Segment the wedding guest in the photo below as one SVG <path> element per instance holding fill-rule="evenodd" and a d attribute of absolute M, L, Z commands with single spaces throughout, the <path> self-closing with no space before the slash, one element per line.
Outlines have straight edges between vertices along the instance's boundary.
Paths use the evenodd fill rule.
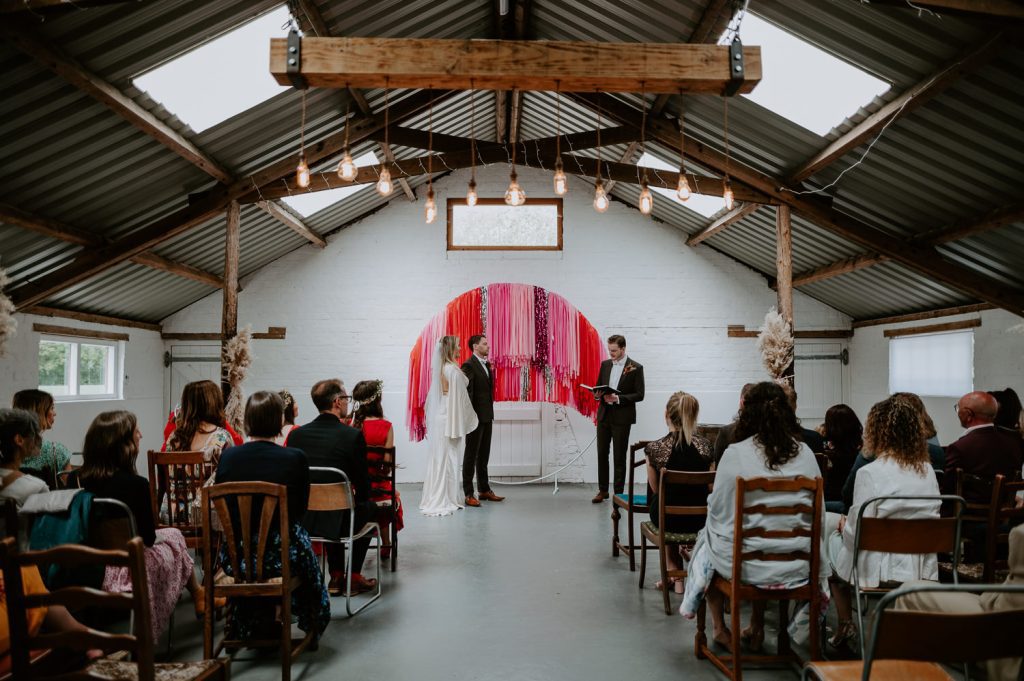
<path fill-rule="evenodd" d="M 842 496 L 843 486 L 853 467 L 855 461 L 861 450 L 863 430 L 861 423 L 853 410 L 845 404 L 831 406 L 826 412 L 823 427 L 824 447 L 830 463 L 824 495 L 827 510 L 838 512 L 846 511 Z"/>
<path fill-rule="evenodd" d="M 996 398 L 985 392 L 976 391 L 965 395 L 959 399 L 955 407 L 960 424 L 965 428 L 964 435 L 946 448 L 946 466 L 947 484 L 952 480 L 957 469 L 987 481 L 994 480 L 996 475 L 1001 474 L 1012 480 L 1021 470 L 1024 453 L 1024 441 L 1018 436 L 996 428 L 994 422 L 998 409 Z M 989 503 L 990 495 L 984 485 L 964 485 L 963 496 L 970 503 Z"/>
<path fill-rule="evenodd" d="M 56 485 L 58 472 L 71 469 L 71 453 L 67 447 L 54 441 L 44 439 L 38 453 L 22 461 L 21 467 L 37 472 L 37 476 Z M 23 409 L 37 415 L 40 433 L 53 429 L 56 417 L 55 401 L 50 393 L 35 388 L 16 392 L 12 400 L 12 408 Z"/>
<path fill-rule="evenodd" d="M 747 394 L 736 427 L 734 442 L 725 451 L 716 471 L 716 483 L 708 500 L 708 514 L 705 528 L 699 535 L 690 565 L 681 612 L 687 618 L 694 618 L 699 604 L 706 594 L 708 608 L 712 616 L 714 641 L 727 648 L 731 647 L 731 634 L 725 623 L 723 596 L 707 588 L 715 573 L 731 578 L 737 489 L 736 479 L 768 478 L 821 477 L 813 452 L 803 440 L 800 426 L 786 393 L 776 383 L 764 382 L 755 385 Z M 768 588 L 793 588 L 807 583 L 807 563 L 803 561 L 770 561 L 748 560 L 742 566 L 743 584 Z M 764 636 L 764 601 L 755 603 L 749 626 L 742 634 L 753 650 L 760 650 Z M 744 550 L 772 552 L 800 550 L 791 540 L 785 543 L 769 538 L 752 538 L 745 543 Z M 771 500 L 779 505 L 807 504 L 810 500 L 805 492 L 791 494 L 777 493 L 771 495 Z M 792 517 L 766 516 L 762 523 L 765 530 L 792 528 Z M 751 504 L 764 497 L 766 493 L 755 491 L 745 497 Z M 810 551 L 809 542 L 803 550 Z"/>
<path fill-rule="evenodd" d="M 278 392 L 284 403 L 284 425 L 276 442 L 283 445 L 287 440 L 288 435 L 292 429 L 296 428 L 296 420 L 298 416 L 298 408 L 297 403 L 294 397 L 288 390 L 283 389 Z"/>
<path fill-rule="evenodd" d="M 934 496 L 940 493 L 928 456 L 923 422 L 916 410 L 904 399 L 895 395 L 874 405 L 868 415 L 864 445 L 875 454 L 874 460 L 857 473 L 852 505 L 847 516 L 827 513 L 825 551 L 833 576 L 830 582 L 838 618 L 838 628 L 829 643 L 839 648 L 857 633 L 852 621 L 851 586 L 857 519 L 861 506 L 871 498 L 894 496 Z M 938 572 L 936 554 L 891 554 L 875 552 L 861 552 L 858 565 L 858 579 L 863 589 L 918 579 L 936 579 Z M 864 514 L 868 517 L 912 519 L 939 517 L 940 500 L 895 499 L 872 504 Z"/>
<path fill-rule="evenodd" d="M 988 393 L 997 399 L 998 408 L 994 423 L 997 428 L 1009 433 L 1024 437 L 1024 410 L 1020 399 L 1015 391 L 1011 388 Z"/>
<path fill-rule="evenodd" d="M 41 434 L 35 414 L 22 409 L 0 409 L 0 499 L 12 499 L 19 509 L 30 495 L 48 491 L 47 483 L 34 476 L 20 471 L 24 460 L 37 454 L 42 442 Z"/>
<path fill-rule="evenodd" d="M 702 446 L 710 453 L 710 442 L 695 434 L 699 407 L 698 399 L 687 393 L 678 391 L 669 398 L 665 411 L 665 422 L 669 429 L 668 435 L 648 445 L 645 449 L 647 456 L 648 504 L 652 523 L 657 527 L 660 519 L 658 487 L 662 470 L 690 472 L 704 472 L 710 470 L 711 458 L 702 454 L 700 450 Z M 665 491 L 667 505 L 680 506 L 703 506 L 707 502 L 708 490 L 706 486 L 671 485 Z M 668 516 L 666 520 L 665 532 L 680 533 L 695 533 L 704 527 L 705 518 L 701 516 Z M 682 557 L 677 545 L 665 553 L 670 570 L 680 569 Z M 655 584 L 659 588 L 675 588 L 676 593 L 683 593 L 683 581 L 672 577 L 667 587 L 659 581 Z"/>
<path fill-rule="evenodd" d="M 233 443 L 233 438 L 224 426 L 226 419 L 224 411 L 223 394 L 220 387 L 212 381 L 204 380 L 190 383 L 184 387 L 181 399 L 181 410 L 175 420 L 175 428 L 167 438 L 164 447 L 165 451 L 203 451 L 205 460 L 210 464 L 211 470 L 215 470 L 222 450 Z"/>
<path fill-rule="evenodd" d="M 97 497 L 110 498 L 123 502 L 132 513 L 138 534 L 145 544 L 145 564 L 148 583 L 153 586 L 149 591 L 153 639 L 157 640 L 168 624 L 180 595 L 186 588 L 191 592 L 197 617 L 203 613 L 202 588 L 195 578 L 192 559 L 181 531 L 176 528 L 157 528 L 151 503 L 149 481 L 136 473 L 136 461 L 142 435 L 137 425 L 136 415 L 127 411 L 110 411 L 99 414 L 88 428 L 83 447 L 83 466 L 70 476 L 69 486 L 80 486 Z M 108 567 L 104 578 L 103 589 L 114 592 L 130 592 L 132 588 L 130 571 L 124 567 Z"/>
<path fill-rule="evenodd" d="M 383 542 L 381 552 L 382 557 L 389 557 L 391 548 L 389 526 L 393 520 L 397 532 L 404 528 L 404 512 L 399 494 L 391 482 L 382 454 L 367 450 L 367 459 L 370 488 L 369 500 L 377 510 L 374 520 L 379 524 Z M 361 381 L 355 385 L 352 396 L 354 401 L 353 426 L 363 431 L 367 446 L 388 447 L 394 446 L 394 431 L 392 423 L 383 417 L 382 396 L 383 382 L 379 380 Z M 398 509 L 393 517 L 390 508 L 381 508 L 378 504 L 382 502 L 390 502 L 393 491 Z"/>
<path fill-rule="evenodd" d="M 824 439 L 816 430 L 805 428 L 801 426 L 801 436 L 804 442 L 809 446 L 813 453 L 818 454 L 824 453 Z M 788 384 L 782 386 L 795 415 L 797 411 L 797 394 L 794 388 Z"/>
<path fill-rule="evenodd" d="M 717 465 L 728 446 L 733 443 L 734 434 L 738 418 L 738 411 L 737 416 L 731 423 L 724 426 L 719 430 L 714 446 L 714 463 Z M 750 389 L 754 387 L 757 383 L 747 383 L 741 388 L 739 403 L 739 411 L 742 411 L 745 397 Z"/>
<path fill-rule="evenodd" d="M 300 449 L 278 445 L 275 441 L 281 430 L 284 420 L 284 402 L 276 392 L 263 391 L 252 394 L 247 400 L 244 419 L 249 442 L 226 449 L 220 459 L 216 479 L 218 484 L 232 482 L 267 482 L 287 486 L 291 575 L 301 580 L 301 586 L 292 592 L 292 612 L 297 616 L 299 628 L 306 632 L 315 631 L 317 640 L 330 621 L 330 602 L 308 534 L 301 522 L 308 508 L 310 485 L 310 473 L 306 454 Z M 274 607 L 263 599 L 233 599 L 234 616 L 229 620 L 229 638 L 274 638 L 273 629 L 276 622 Z M 281 552 L 280 521 L 275 518 L 266 546 L 263 565 L 265 577 L 280 576 L 283 558 Z M 226 547 L 222 545 L 220 563 L 230 575 L 231 568 Z M 259 520 L 254 518 L 252 526 L 254 532 L 258 532 Z"/>

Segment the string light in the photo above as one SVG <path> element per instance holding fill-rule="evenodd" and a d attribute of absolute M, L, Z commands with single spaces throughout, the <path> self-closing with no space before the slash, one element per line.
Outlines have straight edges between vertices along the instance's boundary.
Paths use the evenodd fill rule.
<path fill-rule="evenodd" d="M 691 196 L 691 191 L 686 174 L 684 162 L 685 132 L 685 118 L 682 113 L 679 120 L 680 134 L 680 152 L 679 177 L 677 187 L 677 197 L 680 201 L 685 202 L 689 200 Z"/>
<path fill-rule="evenodd" d="M 731 210 L 734 205 L 734 196 L 731 187 L 729 176 L 729 169 L 730 155 L 728 131 L 728 97 L 722 99 L 724 103 L 723 109 L 724 113 L 724 136 L 725 158 L 725 172 L 723 180 L 723 193 L 724 205 L 727 210 Z"/>
<path fill-rule="evenodd" d="M 378 180 L 376 184 L 376 190 L 380 196 L 385 197 L 389 196 L 393 191 L 393 185 L 390 172 L 385 165 L 381 163 Z M 385 81 L 385 148 L 389 148 L 389 120 L 388 79 L 386 76 Z"/>
<path fill-rule="evenodd" d="M 476 205 L 478 200 L 475 178 L 475 162 L 476 158 L 475 143 L 475 92 L 473 79 L 470 80 L 471 90 L 471 132 L 470 136 L 471 148 L 471 177 L 468 184 L 466 198 L 467 205 L 471 207 Z"/>
<path fill-rule="evenodd" d="M 356 178 L 357 172 L 356 165 L 351 155 L 349 146 L 350 110 L 350 102 L 346 105 L 345 126 L 345 136 L 344 141 L 343 154 L 338 166 L 337 173 L 340 178 L 345 181 L 352 181 Z"/>
<path fill-rule="evenodd" d="M 300 152 L 299 161 L 296 170 L 296 184 L 302 188 L 308 188 L 310 181 L 310 171 L 304 151 L 304 133 L 306 109 L 306 90 L 302 89 L 301 108 L 300 143 Z"/>
<path fill-rule="evenodd" d="M 646 216 L 651 214 L 654 206 L 654 198 L 648 186 L 648 174 L 645 166 L 641 183 L 641 190 L 638 202 L 638 206 L 641 213 Z M 641 135 L 641 157 L 646 151 L 645 140 L 647 104 L 645 90 L 645 84 L 641 81 L 641 100 L 642 112 Z"/>
<path fill-rule="evenodd" d="M 437 215 L 437 210 L 434 191 L 432 185 L 432 118 L 433 96 L 431 95 L 428 111 L 428 166 L 427 170 L 428 180 L 428 187 L 427 198 L 425 204 L 425 220 L 427 224 L 433 223 Z"/>
<path fill-rule="evenodd" d="M 601 109 L 599 104 L 597 107 L 597 128 L 596 132 L 597 136 L 597 172 L 595 180 L 595 192 L 593 204 L 595 210 L 600 213 L 604 213 L 609 207 L 609 199 L 605 189 L 601 173 L 601 144 L 600 140 L 601 126 Z"/>
<path fill-rule="evenodd" d="M 642 188 L 639 199 L 639 210 L 644 215 L 650 215 L 653 209 L 654 199 L 648 185 L 646 176 L 641 185 Z"/>
<path fill-rule="evenodd" d="M 516 153 L 518 144 L 513 144 L 510 177 L 510 182 L 504 196 L 505 204 L 512 206 L 519 206 L 524 204 L 526 200 L 526 196 L 525 192 L 519 184 L 517 180 L 516 165 Z"/>
<path fill-rule="evenodd" d="M 556 79 L 556 159 L 554 168 L 553 185 L 555 194 L 559 196 L 564 196 L 567 192 L 567 179 L 563 167 L 563 163 L 560 151 L 560 139 L 561 135 L 560 122 L 560 83 Z"/>

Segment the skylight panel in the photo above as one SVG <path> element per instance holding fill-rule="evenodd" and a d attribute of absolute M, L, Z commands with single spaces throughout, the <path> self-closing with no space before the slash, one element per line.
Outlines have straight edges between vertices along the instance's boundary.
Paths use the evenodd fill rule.
<path fill-rule="evenodd" d="M 652 186 L 651 190 L 679 205 L 694 211 L 705 217 L 710 218 L 724 208 L 724 203 L 722 197 L 692 194 L 686 202 L 679 200 L 675 190 Z M 647 152 L 644 152 L 637 165 L 674 172 L 678 171 L 678 167 L 671 165 Z"/>
<path fill-rule="evenodd" d="M 324 191 L 312 192 L 285 197 L 281 199 L 304 217 L 312 215 L 364 189 L 373 186 L 369 184 L 357 184 Z M 379 161 L 373 152 L 369 151 L 354 159 L 357 167 L 376 165 Z M 326 172 L 334 173 L 333 168 Z"/>
<path fill-rule="evenodd" d="M 276 9 L 154 69 L 133 79 L 134 85 L 147 93 L 196 132 L 201 132 L 266 100 L 287 89 L 277 83 L 269 73 L 268 64 L 269 38 L 283 36 L 282 28 L 289 20 L 288 8 L 283 5 Z"/>
<path fill-rule="evenodd" d="M 748 12 L 743 19 L 739 33 L 744 44 L 762 47 L 762 79 L 752 92 L 743 96 L 809 130 L 823 136 L 877 96 L 887 91 L 891 85 L 856 67 Z"/>

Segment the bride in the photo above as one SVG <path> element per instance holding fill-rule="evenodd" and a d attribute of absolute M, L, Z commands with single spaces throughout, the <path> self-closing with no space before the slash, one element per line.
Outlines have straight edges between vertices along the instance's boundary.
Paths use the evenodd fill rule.
<path fill-rule="evenodd" d="M 421 514 L 429 516 L 445 516 L 463 508 L 459 467 L 464 455 L 466 435 L 478 427 L 478 420 L 468 394 L 468 380 L 459 367 L 459 339 L 454 336 L 443 336 L 435 347 L 431 368 L 432 377 L 425 407 L 427 430 L 429 442 L 429 458 L 420 506 Z"/>

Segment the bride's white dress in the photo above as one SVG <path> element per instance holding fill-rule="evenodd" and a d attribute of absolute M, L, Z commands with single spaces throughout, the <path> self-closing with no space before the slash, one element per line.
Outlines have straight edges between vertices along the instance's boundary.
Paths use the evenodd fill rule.
<path fill-rule="evenodd" d="M 429 458 L 420 506 L 421 513 L 428 516 L 442 516 L 451 514 L 463 507 L 463 500 L 460 467 L 464 456 L 465 436 L 477 428 L 478 420 L 468 394 L 468 380 L 459 367 L 452 363 L 445 363 L 441 372 L 435 372 L 426 403 L 427 436 L 429 443 Z M 447 381 L 449 389 L 447 395 L 442 394 L 439 378 L 442 372 Z"/>

